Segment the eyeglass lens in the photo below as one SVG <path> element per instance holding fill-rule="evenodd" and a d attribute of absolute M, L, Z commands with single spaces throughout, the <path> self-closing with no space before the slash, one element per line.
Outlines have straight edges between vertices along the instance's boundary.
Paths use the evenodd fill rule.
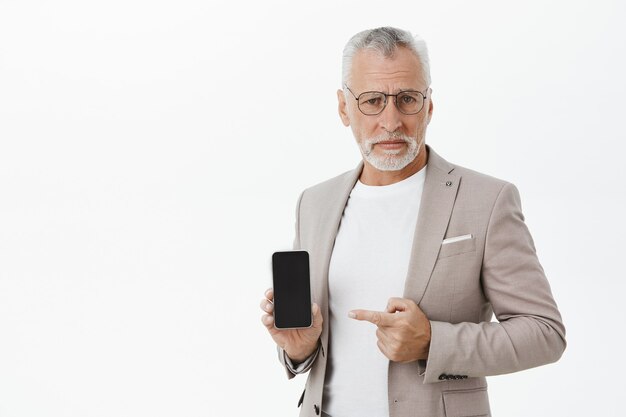
<path fill-rule="evenodd" d="M 424 102 L 424 96 L 419 92 L 410 92 L 401 92 L 395 97 L 396 104 L 400 112 L 407 114 L 413 114 L 417 113 L 422 109 Z M 386 104 L 386 96 L 379 92 L 368 92 L 360 95 L 358 101 L 359 108 L 364 114 L 373 115 L 380 113 L 384 108 Z"/>

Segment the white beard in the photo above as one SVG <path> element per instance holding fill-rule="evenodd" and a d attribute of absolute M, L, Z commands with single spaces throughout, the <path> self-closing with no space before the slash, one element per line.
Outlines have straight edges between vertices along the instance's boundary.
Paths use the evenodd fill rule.
<path fill-rule="evenodd" d="M 413 161 L 419 153 L 421 149 L 423 141 L 418 142 L 417 139 L 397 132 L 383 134 L 373 138 L 367 138 L 361 142 L 359 142 L 359 146 L 364 159 L 375 168 L 381 171 L 394 171 L 401 170 Z M 373 146 L 379 142 L 393 140 L 403 140 L 407 146 L 406 153 L 400 156 L 396 156 L 404 149 L 392 150 L 382 150 L 384 155 L 373 154 Z"/>

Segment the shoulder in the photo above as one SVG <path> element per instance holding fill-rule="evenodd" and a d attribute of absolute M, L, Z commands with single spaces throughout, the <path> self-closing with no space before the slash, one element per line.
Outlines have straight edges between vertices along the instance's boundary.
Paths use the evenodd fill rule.
<path fill-rule="evenodd" d="M 502 204 L 502 201 L 509 202 L 514 206 L 521 207 L 521 203 L 519 193 L 517 187 L 508 181 L 498 178 L 470 169 L 463 167 L 455 166 L 455 171 L 461 178 L 457 198 L 461 201 L 467 201 L 473 207 L 481 207 L 481 209 L 492 213 L 495 207 Z"/>
<path fill-rule="evenodd" d="M 510 198 L 519 199 L 519 194 L 515 185 L 508 181 L 482 172 L 449 162 L 441 157 L 429 147 L 429 154 L 428 169 L 438 170 L 441 173 L 456 177 L 459 183 L 457 201 L 468 201 L 473 207 L 482 206 L 493 207 L 496 201 L 504 196 Z"/>
<path fill-rule="evenodd" d="M 428 145 L 429 154 L 427 170 L 437 170 L 445 174 L 449 174 L 460 179 L 460 191 L 463 189 L 481 194 L 486 193 L 490 194 L 494 192 L 498 193 L 506 186 L 510 184 L 508 181 L 456 164 L 449 162 L 439 155 Z"/>
<path fill-rule="evenodd" d="M 362 166 L 362 162 L 355 168 L 344 172 L 336 176 L 324 181 L 306 188 L 302 193 L 301 199 L 304 199 L 317 201 L 329 198 L 343 192 L 348 188 L 351 189 L 356 181 L 360 173 Z"/>
<path fill-rule="evenodd" d="M 480 187 L 495 190 L 500 190 L 507 185 L 512 184 L 504 179 L 499 178 L 465 167 L 457 165 L 454 165 L 454 173 L 462 178 L 462 185 L 466 187 L 470 186 L 471 188 Z"/>

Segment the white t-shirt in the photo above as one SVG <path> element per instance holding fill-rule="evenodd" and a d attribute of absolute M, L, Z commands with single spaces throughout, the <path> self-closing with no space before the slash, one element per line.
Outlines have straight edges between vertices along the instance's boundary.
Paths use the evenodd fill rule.
<path fill-rule="evenodd" d="M 425 167 L 409 178 L 387 186 L 368 186 L 358 181 L 352 190 L 343 214 L 332 254 L 329 270 L 329 287 L 330 331 L 328 365 L 324 390 L 324 412 L 333 417 L 388 416 L 388 360 L 377 347 L 376 326 L 368 322 L 354 320 L 348 317 L 348 311 L 355 309 L 364 309 L 384 311 L 389 297 L 402 297 L 426 173 Z"/>

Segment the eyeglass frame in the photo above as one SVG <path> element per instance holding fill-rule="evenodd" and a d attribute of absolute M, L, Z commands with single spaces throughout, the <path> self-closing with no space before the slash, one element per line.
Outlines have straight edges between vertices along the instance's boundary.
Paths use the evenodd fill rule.
<path fill-rule="evenodd" d="M 387 105 L 388 101 L 388 97 L 394 97 L 394 104 L 399 112 L 405 115 L 412 115 L 419 114 L 424 107 L 427 97 L 425 91 L 424 93 L 418 90 L 407 90 L 401 91 L 396 94 L 389 94 L 378 91 L 370 91 L 362 92 L 357 97 L 345 83 L 344 86 L 353 96 L 357 102 L 357 107 L 361 113 L 367 116 L 374 116 L 378 115 L 384 111 Z M 423 96 L 422 107 L 417 112 L 413 113 L 406 113 L 401 110 L 397 103 L 397 96 L 408 92 L 419 93 Z M 381 110 L 377 113 L 372 114 L 368 114 L 362 111 L 360 107 L 359 99 L 363 94 L 374 93 L 382 94 L 385 98 L 384 104 Z M 427 86 L 426 91 L 430 88 Z"/>

